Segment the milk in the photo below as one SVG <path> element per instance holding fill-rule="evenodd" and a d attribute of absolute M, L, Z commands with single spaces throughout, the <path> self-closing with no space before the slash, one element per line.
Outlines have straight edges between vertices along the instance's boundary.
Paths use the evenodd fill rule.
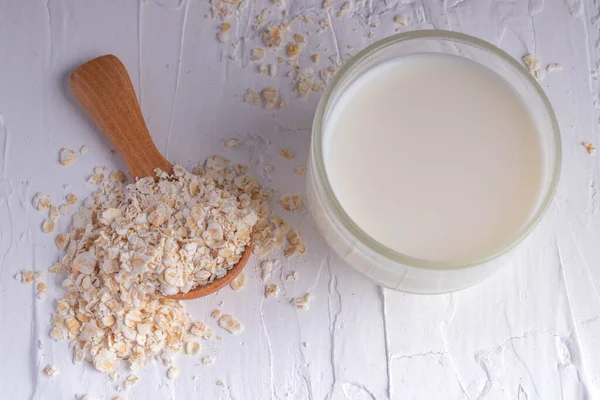
<path fill-rule="evenodd" d="M 378 242 L 404 255 L 427 260 L 458 262 L 475 261 L 492 254 L 510 243 L 522 228 L 538 203 L 544 171 L 540 137 L 532 116 L 516 91 L 496 73 L 469 60 L 446 54 L 418 54 L 398 58 L 380 65 L 359 77 L 339 98 L 326 120 L 324 146 L 326 172 L 337 200 L 350 218 L 366 233 Z"/>

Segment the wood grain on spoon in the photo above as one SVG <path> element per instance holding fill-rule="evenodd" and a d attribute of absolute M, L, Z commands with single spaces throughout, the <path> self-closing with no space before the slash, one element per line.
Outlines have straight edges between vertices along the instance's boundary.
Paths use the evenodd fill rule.
<path fill-rule="evenodd" d="M 70 75 L 70 86 L 73 93 L 76 98 L 107 137 L 124 159 L 130 172 L 134 179 L 150 176 L 155 177 L 154 169 L 159 168 L 171 174 L 174 168 L 160 153 L 153 142 L 142 115 L 132 83 L 124 66 L 118 58 L 113 55 L 105 55 L 92 60 L 76 68 Z M 186 293 L 178 294 L 166 297 L 179 300 L 188 300 L 208 295 L 215 292 L 231 282 L 241 272 L 251 255 L 252 243 L 250 242 L 246 247 L 241 259 L 224 277 Z"/>
<path fill-rule="evenodd" d="M 131 80 L 124 66 L 118 58 L 112 55 L 105 55 L 92 60 L 80 66 L 70 74 L 70 86 L 73 94 L 121 155 L 124 159 L 133 178 L 140 178 L 148 176 L 154 176 L 154 168 L 160 168 L 169 174 L 173 172 L 173 167 L 160 153 L 153 142 L 144 120 Z"/>

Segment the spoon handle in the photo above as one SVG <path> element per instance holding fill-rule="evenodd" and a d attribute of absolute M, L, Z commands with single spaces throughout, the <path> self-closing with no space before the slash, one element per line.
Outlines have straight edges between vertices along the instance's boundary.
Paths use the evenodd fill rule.
<path fill-rule="evenodd" d="M 105 55 L 94 59 L 76 68 L 70 75 L 70 86 L 73 94 L 124 159 L 131 174 L 134 179 L 149 176 L 155 176 L 154 169 L 159 168 L 169 173 L 172 173 L 172 166 L 160 153 L 153 142 L 146 125 L 130 78 L 122 62 L 113 55 Z"/>

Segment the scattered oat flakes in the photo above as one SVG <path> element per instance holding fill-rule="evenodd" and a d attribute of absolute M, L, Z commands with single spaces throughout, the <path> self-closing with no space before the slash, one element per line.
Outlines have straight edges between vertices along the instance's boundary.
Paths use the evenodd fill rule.
<path fill-rule="evenodd" d="M 407 17 L 403 15 L 398 15 L 394 17 L 394 21 L 395 23 L 404 27 L 408 26 L 408 21 L 409 23 L 408 17 Z"/>
<path fill-rule="evenodd" d="M 290 57 L 295 57 L 299 55 L 302 49 L 302 45 L 298 43 L 294 43 L 290 42 L 286 47 L 286 52 L 289 58 Z"/>
<path fill-rule="evenodd" d="M 299 275 L 297 271 L 294 271 L 288 275 L 286 279 L 289 281 L 297 281 L 299 279 Z"/>
<path fill-rule="evenodd" d="M 244 287 L 246 281 L 246 277 L 244 273 L 242 272 L 230 282 L 230 286 L 234 291 L 238 291 Z"/>
<path fill-rule="evenodd" d="M 60 163 L 64 166 L 68 166 L 74 163 L 77 159 L 77 153 L 73 150 L 65 148 L 62 148 L 59 152 L 59 159 Z"/>
<path fill-rule="evenodd" d="M 80 154 L 84 155 L 85 154 L 88 152 L 89 148 L 87 145 L 83 145 L 80 149 L 80 151 L 79 149 Z"/>
<path fill-rule="evenodd" d="M 34 207 L 38 210 L 42 211 L 49 210 L 51 206 L 51 203 L 49 198 L 48 195 L 41 193 L 37 193 L 34 197 L 32 201 Z"/>
<path fill-rule="evenodd" d="M 91 359 L 97 370 L 111 374 L 120 360 L 127 361 L 131 369 L 138 369 L 156 358 L 171 368 L 171 359 L 189 340 L 187 334 L 210 339 L 213 332 L 202 323 L 193 323 L 180 302 L 156 295 L 156 291 L 195 281 L 205 282 L 225 274 L 228 266 L 219 263 L 216 258 L 235 263 L 253 225 L 254 253 L 261 257 L 282 246 L 290 230 L 284 220 L 271 214 L 269 204 L 275 191 L 262 189 L 255 180 L 244 175 L 248 167 L 239 165 L 230 168 L 226 159 L 214 155 L 191 174 L 176 165 L 172 176 L 157 170 L 158 181 L 144 178 L 124 187 L 123 179 L 99 179 L 97 192 L 83 202 L 80 210 L 75 213 L 66 252 L 61 261 L 49 269 L 53 272 L 67 270 L 71 272 L 63 284 L 67 294 L 58 301 L 52 321 L 51 336 L 56 339 L 68 339 L 73 342 L 74 362 L 78 363 Z M 211 202 L 233 202 L 213 211 L 196 197 L 210 193 Z M 245 210 L 238 222 L 222 224 L 219 218 L 231 218 L 240 210 Z M 191 272 L 177 269 L 177 265 L 191 262 L 195 266 L 205 266 Z M 241 324 L 234 318 L 232 329 L 242 330 Z M 222 216 L 217 211 L 228 210 Z M 230 232 L 231 227 L 242 231 Z M 204 225 L 197 223 L 202 218 Z"/>
<path fill-rule="evenodd" d="M 51 377 L 55 376 L 58 372 L 58 371 L 55 366 L 51 365 L 47 365 L 43 370 L 43 371 L 47 376 Z"/>
<path fill-rule="evenodd" d="M 213 318 L 217 318 L 221 315 L 221 311 L 218 309 L 216 309 L 211 312 L 211 317 Z"/>
<path fill-rule="evenodd" d="M 311 296 L 308 292 L 304 297 L 295 298 L 291 301 L 300 309 L 308 309 L 308 303 Z"/>
<path fill-rule="evenodd" d="M 243 326 L 240 321 L 236 319 L 233 315 L 224 315 L 219 318 L 218 322 L 220 327 L 226 330 L 232 334 L 237 334 L 243 330 Z"/>
<path fill-rule="evenodd" d="M 261 35 L 263 41 L 266 46 L 270 48 L 275 48 L 280 46 L 282 41 L 282 32 L 280 28 L 275 26 L 269 26 Z"/>
<path fill-rule="evenodd" d="M 304 166 L 299 166 L 294 168 L 294 174 L 299 175 L 305 175 L 307 171 L 307 168 Z"/>
<path fill-rule="evenodd" d="M 272 109 L 277 103 L 279 95 L 278 90 L 279 89 L 272 87 L 266 87 L 268 88 L 263 89 L 261 93 L 261 95 L 265 102 L 265 108 L 268 109 Z"/>
<path fill-rule="evenodd" d="M 302 195 L 298 194 L 292 196 L 288 195 L 282 196 L 279 202 L 282 207 L 287 211 L 292 212 L 297 210 L 301 208 L 303 203 L 303 199 Z"/>
<path fill-rule="evenodd" d="M 244 97 L 244 101 L 249 104 L 257 106 L 259 106 L 262 104 L 261 99 L 259 95 L 256 91 L 256 90 L 248 88 L 246 93 Z"/>
<path fill-rule="evenodd" d="M 593 155 L 596 153 L 596 149 L 594 145 L 592 143 L 588 142 L 583 142 L 582 144 L 586 149 L 588 153 L 588 154 Z"/>
<path fill-rule="evenodd" d="M 263 48 L 255 48 L 251 50 L 251 56 L 252 60 L 260 60 L 264 58 L 265 54 L 265 49 Z"/>
<path fill-rule="evenodd" d="M 42 225 L 42 231 L 45 233 L 52 233 L 55 228 L 55 222 L 50 219 L 45 219 Z"/>
<path fill-rule="evenodd" d="M 318 54 L 313 54 L 311 57 L 311 58 L 314 63 L 318 63 L 319 59 L 320 59 L 320 55 Z"/>
<path fill-rule="evenodd" d="M 296 155 L 295 152 L 292 151 L 287 149 L 283 149 L 279 151 L 280 155 L 289 160 L 294 159 Z"/>
<path fill-rule="evenodd" d="M 176 367 L 173 366 L 168 369 L 167 374 L 168 379 L 173 380 L 177 379 L 179 376 L 179 371 L 177 367 Z"/>
<path fill-rule="evenodd" d="M 265 298 L 274 298 L 278 296 L 279 292 L 279 287 L 275 284 L 268 284 L 265 286 L 265 290 L 264 294 Z"/>
<path fill-rule="evenodd" d="M 198 342 L 194 341 L 187 341 L 185 345 L 185 353 L 189 355 L 198 353 L 198 352 L 200 349 L 200 345 Z"/>
<path fill-rule="evenodd" d="M 225 386 L 224 382 L 223 382 L 220 380 L 219 379 L 216 383 L 217 386 L 223 387 Z"/>

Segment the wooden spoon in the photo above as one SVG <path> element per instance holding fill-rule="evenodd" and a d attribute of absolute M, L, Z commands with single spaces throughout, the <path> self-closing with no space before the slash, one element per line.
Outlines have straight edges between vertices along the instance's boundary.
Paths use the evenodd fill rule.
<path fill-rule="evenodd" d="M 124 159 L 133 178 L 140 178 L 150 176 L 155 176 L 154 169 L 159 168 L 170 174 L 173 170 L 173 166 L 160 153 L 153 142 L 142 115 L 132 83 L 124 66 L 118 58 L 113 55 L 105 55 L 94 59 L 76 68 L 70 75 L 70 86 L 73 93 L 76 98 Z M 252 241 L 247 246 L 240 260 L 225 276 L 210 283 L 192 290 L 187 293 L 181 293 L 167 297 L 172 299 L 185 300 L 201 297 L 215 292 L 232 281 L 243 269 L 251 254 Z"/>

